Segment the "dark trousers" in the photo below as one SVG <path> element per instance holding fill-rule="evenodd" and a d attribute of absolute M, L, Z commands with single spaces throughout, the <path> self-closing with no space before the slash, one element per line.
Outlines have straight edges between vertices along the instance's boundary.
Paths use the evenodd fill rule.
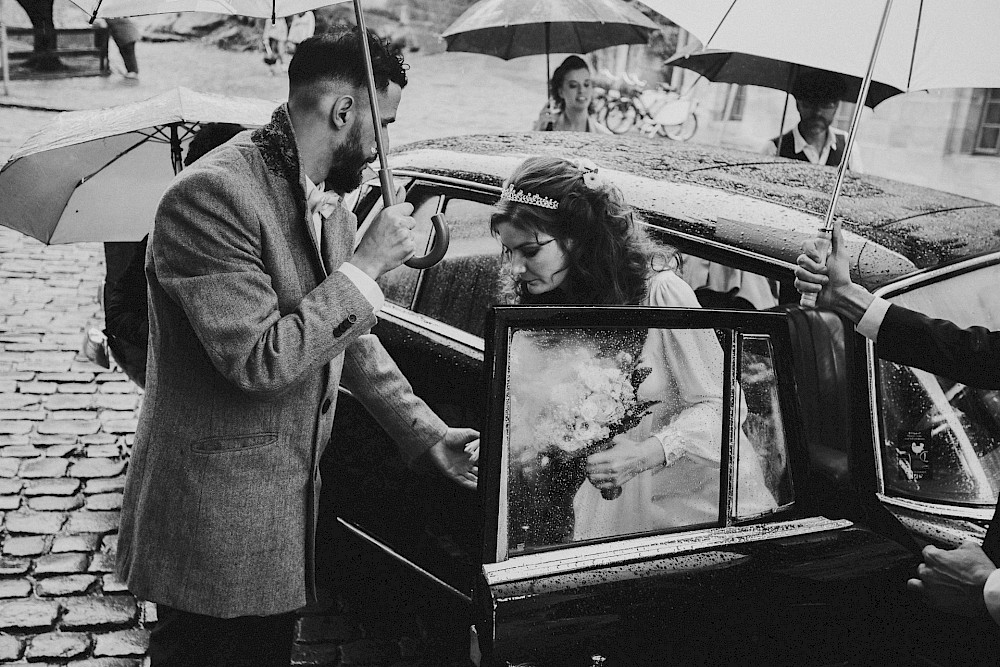
<path fill-rule="evenodd" d="M 124 45 L 119 45 L 119 51 L 123 59 L 124 64 L 128 72 L 138 73 L 139 71 L 135 50 L 135 42 L 131 42 Z"/>
<path fill-rule="evenodd" d="M 148 651 L 152 667 L 289 667 L 296 615 L 292 613 L 273 616 L 249 616 L 224 619 L 181 611 L 164 605 L 157 605 L 157 622 L 151 633 Z"/>

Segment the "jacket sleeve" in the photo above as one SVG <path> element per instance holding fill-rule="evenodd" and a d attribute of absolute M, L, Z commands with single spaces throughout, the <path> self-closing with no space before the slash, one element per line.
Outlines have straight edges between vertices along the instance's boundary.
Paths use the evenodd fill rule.
<path fill-rule="evenodd" d="M 216 369 L 230 382 L 249 394 L 265 396 L 285 391 L 314 369 L 333 360 L 376 322 L 372 306 L 344 273 L 334 272 L 302 299 L 294 310 L 282 315 L 262 253 L 262 223 L 258 211 L 269 208 L 256 201 L 262 197 L 249 175 L 240 173 L 238 164 L 215 163 L 183 173 L 166 192 L 158 209 L 151 242 L 152 269 L 161 288 L 183 309 L 192 329 Z"/>
<path fill-rule="evenodd" d="M 1000 388 L 1000 333 L 981 327 L 960 328 L 950 321 L 930 318 L 922 314 L 891 304 L 878 332 L 876 348 L 878 356 L 894 362 L 919 368 L 973 387 L 993 389 Z"/>
<path fill-rule="evenodd" d="M 407 463 L 411 463 L 445 436 L 448 427 L 430 408 L 425 402 L 414 394 L 411 386 L 376 336 L 370 333 L 358 338 L 347 350 L 340 384 L 352 392 L 396 443 Z"/>

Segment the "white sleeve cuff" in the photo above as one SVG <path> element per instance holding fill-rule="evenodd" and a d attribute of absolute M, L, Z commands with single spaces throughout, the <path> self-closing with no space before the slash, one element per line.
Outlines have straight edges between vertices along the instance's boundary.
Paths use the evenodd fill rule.
<path fill-rule="evenodd" d="M 988 611 L 994 622 L 1000 625 L 1000 569 L 996 569 L 988 578 L 984 587 L 984 600 Z"/>
<path fill-rule="evenodd" d="M 671 430 L 669 427 L 657 433 L 652 434 L 660 444 L 664 454 L 664 463 L 659 468 L 667 467 L 671 465 L 684 454 L 683 446 L 677 437 L 671 437 Z"/>
<path fill-rule="evenodd" d="M 888 309 L 891 304 L 887 301 L 879 297 L 875 297 L 856 326 L 855 330 L 869 340 L 876 341 L 878 333 Z"/>
<path fill-rule="evenodd" d="M 362 294 L 369 302 L 372 306 L 375 314 L 379 313 L 385 301 L 384 295 L 376 282 L 363 271 L 349 262 L 346 262 L 339 267 L 338 271 L 344 274 L 348 279 L 352 281 Z"/>

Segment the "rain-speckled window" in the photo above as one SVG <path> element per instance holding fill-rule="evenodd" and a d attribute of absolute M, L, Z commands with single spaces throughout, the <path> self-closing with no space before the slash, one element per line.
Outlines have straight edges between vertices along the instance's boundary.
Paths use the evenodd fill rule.
<path fill-rule="evenodd" d="M 724 433 L 725 414 L 737 419 L 736 516 L 759 516 L 791 501 L 781 414 L 777 401 L 770 343 L 767 337 L 746 337 L 739 375 L 749 388 L 724 395 L 724 352 L 715 329 L 548 328 L 510 331 L 500 490 L 499 534 L 510 556 L 577 542 L 719 525 L 730 510 L 719 507 L 723 456 L 728 456 L 730 438 Z"/>
<path fill-rule="evenodd" d="M 452 197 L 445 201 L 444 213 L 450 229 L 450 244 L 448 253 L 441 262 L 425 271 L 414 311 L 477 336 L 484 336 L 483 328 L 489 306 L 498 302 L 498 284 L 501 245 L 490 233 L 489 220 L 494 210 L 492 203 Z"/>
<path fill-rule="evenodd" d="M 887 493 L 925 501 L 980 506 L 994 506 L 1000 486 L 1000 391 L 973 388 L 924 371 L 879 360 L 879 384 L 881 404 L 882 456 L 883 477 Z M 918 287 L 890 299 L 894 303 L 935 317 L 949 320 L 963 327 L 976 325 L 1000 330 L 1000 265 L 994 264 Z"/>

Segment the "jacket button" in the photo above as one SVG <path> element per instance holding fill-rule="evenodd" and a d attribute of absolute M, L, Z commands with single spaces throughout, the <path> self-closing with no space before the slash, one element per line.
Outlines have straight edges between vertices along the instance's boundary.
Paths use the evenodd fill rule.
<path fill-rule="evenodd" d="M 321 408 L 322 414 L 326 414 L 332 406 L 332 401 L 328 398 L 324 400 Z"/>
<path fill-rule="evenodd" d="M 353 313 L 348 315 L 347 320 L 352 324 L 357 322 L 357 316 Z"/>

